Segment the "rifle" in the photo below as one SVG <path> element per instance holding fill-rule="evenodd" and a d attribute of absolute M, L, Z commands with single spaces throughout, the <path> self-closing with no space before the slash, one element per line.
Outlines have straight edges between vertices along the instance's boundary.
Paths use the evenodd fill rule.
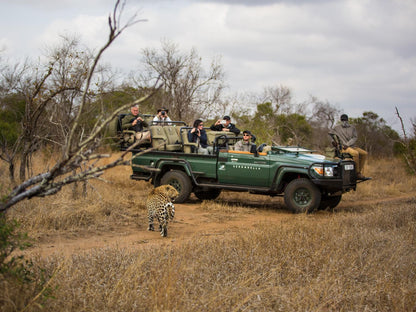
<path fill-rule="evenodd" d="M 349 153 L 344 153 L 342 152 L 343 148 L 340 138 L 336 134 L 332 133 L 329 133 L 332 139 L 332 144 L 335 148 L 334 154 L 335 152 L 335 158 L 345 159 L 346 158 L 352 158 L 352 155 Z"/>

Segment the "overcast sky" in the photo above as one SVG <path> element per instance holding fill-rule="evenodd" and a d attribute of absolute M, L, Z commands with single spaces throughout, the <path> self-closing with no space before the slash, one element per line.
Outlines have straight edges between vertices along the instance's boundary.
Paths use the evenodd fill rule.
<path fill-rule="evenodd" d="M 221 55 L 229 92 L 260 92 L 266 86 L 283 85 L 289 87 L 299 102 L 307 100 L 312 95 L 337 106 L 352 117 L 360 117 L 364 111 L 373 111 L 385 119 L 394 129 L 399 130 L 400 125 L 395 113 L 396 105 L 408 126 L 410 117 L 416 119 L 416 0 L 269 0 L 200 1 L 150 0 L 128 0 L 125 16 L 140 9 L 140 17 L 147 20 L 128 29 L 115 43 L 106 54 L 106 59 L 116 68 L 126 71 L 139 66 L 142 48 L 159 47 L 163 38 L 178 44 L 181 51 L 187 52 L 194 46 L 205 61 Z M 77 34 L 92 48 L 100 48 L 108 36 L 107 19 L 115 0 L 0 0 L 0 49 L 3 58 L 38 57 L 45 46 L 58 42 L 61 34 Z"/>

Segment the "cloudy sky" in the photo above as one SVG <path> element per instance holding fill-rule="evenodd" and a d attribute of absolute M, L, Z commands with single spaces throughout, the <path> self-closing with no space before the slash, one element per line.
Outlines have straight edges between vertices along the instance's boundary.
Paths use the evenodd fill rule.
<path fill-rule="evenodd" d="M 370 110 L 380 115 L 397 131 L 401 128 L 394 111 L 397 106 L 408 127 L 410 117 L 416 119 L 416 0 L 410 0 L 202 0 L 198 1 L 174 0 L 128 0 L 125 15 L 140 10 L 139 17 L 148 20 L 130 28 L 120 37 L 106 54 L 106 59 L 116 68 L 126 71 L 139 67 L 142 48 L 159 47 L 163 38 L 178 44 L 181 51 L 187 52 L 194 46 L 202 58 L 207 61 L 221 55 L 230 92 L 261 92 L 265 86 L 282 85 L 290 87 L 297 101 L 305 101 L 312 95 L 337 106 L 352 117 L 357 117 Z M 92 48 L 99 48 L 107 38 L 107 18 L 114 4 L 114 0 L 0 0 L 0 52 L 3 58 L 38 57 L 46 46 L 58 42 L 61 34 L 77 34 Z"/>

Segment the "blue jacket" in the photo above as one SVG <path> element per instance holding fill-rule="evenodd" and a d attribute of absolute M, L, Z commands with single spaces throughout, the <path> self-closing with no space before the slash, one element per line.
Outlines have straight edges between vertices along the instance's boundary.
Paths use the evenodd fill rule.
<path fill-rule="evenodd" d="M 205 148 L 208 146 L 207 135 L 205 129 L 203 129 L 200 131 L 200 135 L 198 138 L 198 134 L 197 136 L 196 131 L 193 133 L 192 134 L 190 129 L 188 132 L 188 141 L 191 142 L 197 142 L 199 137 L 200 145 L 201 147 Z"/>

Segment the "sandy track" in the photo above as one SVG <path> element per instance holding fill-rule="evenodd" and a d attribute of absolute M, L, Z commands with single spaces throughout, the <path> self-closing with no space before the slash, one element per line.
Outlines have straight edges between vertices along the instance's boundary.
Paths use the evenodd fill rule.
<path fill-rule="evenodd" d="M 176 213 L 174 222 L 170 223 L 168 229 L 168 237 L 163 238 L 157 231 L 153 232 L 147 231 L 147 225 L 130 224 L 122 227 L 118 227 L 109 232 L 87 232 L 69 236 L 67 234 L 44 237 L 25 252 L 31 255 L 37 255 L 45 257 L 55 254 L 67 256 L 78 253 L 86 252 L 98 248 L 125 248 L 133 250 L 155 245 L 172 244 L 180 244 L 196 237 L 213 236 L 222 236 L 242 230 L 246 230 L 263 223 L 274 223 L 289 222 L 295 218 L 301 217 L 282 209 L 281 199 L 277 199 L 277 205 L 273 204 L 275 209 L 266 205 L 259 209 L 260 203 L 254 201 L 248 204 L 248 208 L 239 209 L 237 213 L 230 213 L 222 211 L 212 211 L 208 212 L 200 209 L 201 202 L 195 202 L 187 204 L 175 204 Z M 349 209 L 374 205 L 383 202 L 397 202 L 411 199 L 415 196 L 398 197 L 356 202 L 341 202 L 338 209 Z M 326 211 L 314 212 L 317 223 L 332 213 Z M 156 222 L 155 228 L 159 228 Z"/>

